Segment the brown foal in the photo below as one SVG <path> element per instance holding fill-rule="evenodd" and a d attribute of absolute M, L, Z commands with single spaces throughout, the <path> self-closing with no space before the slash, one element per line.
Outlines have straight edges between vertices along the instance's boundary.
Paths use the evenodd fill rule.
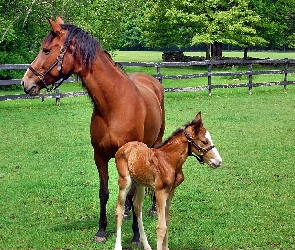
<path fill-rule="evenodd" d="M 136 192 L 133 199 L 133 203 L 138 221 L 140 236 L 140 240 L 145 250 L 151 249 L 144 231 L 142 216 L 142 202 L 145 192 L 145 186 L 155 190 L 158 217 L 157 234 L 157 250 L 163 249 L 168 250 L 168 233 L 169 211 L 175 188 L 183 182 L 184 178 L 182 167 L 188 155 L 194 155 L 201 163 L 205 162 L 213 168 L 217 168 L 222 164 L 222 160 L 217 150 L 213 144 L 210 134 L 203 126 L 200 111 L 191 123 L 185 125 L 185 129 L 178 129 L 158 148 L 149 148 L 146 144 L 136 141 L 127 143 L 118 150 L 115 156 L 116 165 L 118 170 L 119 177 L 118 181 L 119 189 L 119 193 L 116 208 L 117 235 L 115 247 L 115 250 L 122 250 L 121 239 L 121 229 L 124 211 L 124 205 L 128 191 L 130 190 L 132 182 L 136 183 Z"/>

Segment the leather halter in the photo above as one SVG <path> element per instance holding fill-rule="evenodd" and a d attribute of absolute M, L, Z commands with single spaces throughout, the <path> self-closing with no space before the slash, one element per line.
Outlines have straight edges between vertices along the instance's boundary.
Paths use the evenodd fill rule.
<path fill-rule="evenodd" d="M 64 56 L 66 51 L 66 49 L 63 45 L 60 50 L 60 54 L 59 54 L 54 62 L 43 72 L 39 72 L 34 68 L 30 65 L 29 68 L 42 82 L 44 85 L 47 91 L 47 92 L 51 92 L 51 91 L 56 89 L 57 88 L 62 84 L 64 80 L 68 79 L 70 75 L 65 75 L 62 70 Z M 45 75 L 51 71 L 57 64 L 57 69 L 60 73 L 61 77 L 61 80 L 58 82 L 52 83 L 52 87 L 48 88 L 48 87 L 44 78 L 45 78 Z"/>
<path fill-rule="evenodd" d="M 184 133 L 188 141 L 188 154 L 189 156 L 193 156 L 198 160 L 200 164 L 204 164 L 203 155 L 207 153 L 209 151 L 215 147 L 216 146 L 212 145 L 206 148 L 202 148 L 196 144 L 192 137 L 188 134 L 186 130 L 184 128 Z M 192 145 L 199 151 L 200 155 L 201 156 L 198 156 L 194 154 L 193 153 L 191 147 L 192 149 Z"/>

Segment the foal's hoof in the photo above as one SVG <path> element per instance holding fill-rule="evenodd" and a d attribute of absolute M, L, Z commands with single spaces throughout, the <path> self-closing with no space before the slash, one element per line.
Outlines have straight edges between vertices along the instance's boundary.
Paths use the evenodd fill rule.
<path fill-rule="evenodd" d="M 106 241 L 106 234 L 101 232 L 97 232 L 95 236 L 94 237 L 94 241 L 97 243 L 102 243 Z"/>

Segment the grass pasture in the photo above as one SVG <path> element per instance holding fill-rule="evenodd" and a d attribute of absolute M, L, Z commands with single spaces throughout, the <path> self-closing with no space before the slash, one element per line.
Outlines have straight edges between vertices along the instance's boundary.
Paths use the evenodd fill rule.
<path fill-rule="evenodd" d="M 188 158 L 184 166 L 185 182 L 177 188 L 171 207 L 171 219 L 169 229 L 169 242 L 170 250 L 257 249 L 295 249 L 295 197 L 294 145 L 295 129 L 295 85 L 290 85 L 284 93 L 282 86 L 254 88 L 252 96 L 244 88 L 232 89 L 216 89 L 210 98 L 206 91 L 165 94 L 166 124 L 165 138 L 186 122 L 192 120 L 197 112 L 201 110 L 205 127 L 210 131 L 214 142 L 223 159 L 223 165 L 215 171 L 206 165 L 201 165 L 193 158 Z M 98 176 L 93 159 L 89 135 L 89 127 L 92 105 L 87 97 L 63 98 L 60 106 L 56 106 L 54 99 L 36 100 L 20 100 L 0 102 L 1 143 L 0 148 L 0 189 L 1 194 L 0 219 L 0 249 L 114 249 L 116 228 L 114 215 L 117 196 L 117 175 L 113 160 L 110 163 L 110 199 L 108 205 L 108 239 L 106 243 L 99 245 L 93 242 L 93 236 L 96 232 L 99 213 L 98 186 Z M 156 248 L 156 220 L 147 215 L 151 202 L 145 199 L 144 214 L 145 229 L 152 248 Z M 130 244 L 131 234 L 131 221 L 125 221 L 123 225 L 123 246 L 137 249 Z"/>

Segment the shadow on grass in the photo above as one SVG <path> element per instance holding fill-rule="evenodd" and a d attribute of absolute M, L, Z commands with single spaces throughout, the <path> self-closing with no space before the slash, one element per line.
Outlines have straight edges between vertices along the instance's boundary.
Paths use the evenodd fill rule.
<path fill-rule="evenodd" d="M 57 225 L 53 226 L 53 231 L 60 231 L 79 230 L 92 230 L 98 226 L 98 219 L 96 218 L 85 217 L 85 218 L 75 220 L 67 219 L 66 219 L 64 223 Z"/>

